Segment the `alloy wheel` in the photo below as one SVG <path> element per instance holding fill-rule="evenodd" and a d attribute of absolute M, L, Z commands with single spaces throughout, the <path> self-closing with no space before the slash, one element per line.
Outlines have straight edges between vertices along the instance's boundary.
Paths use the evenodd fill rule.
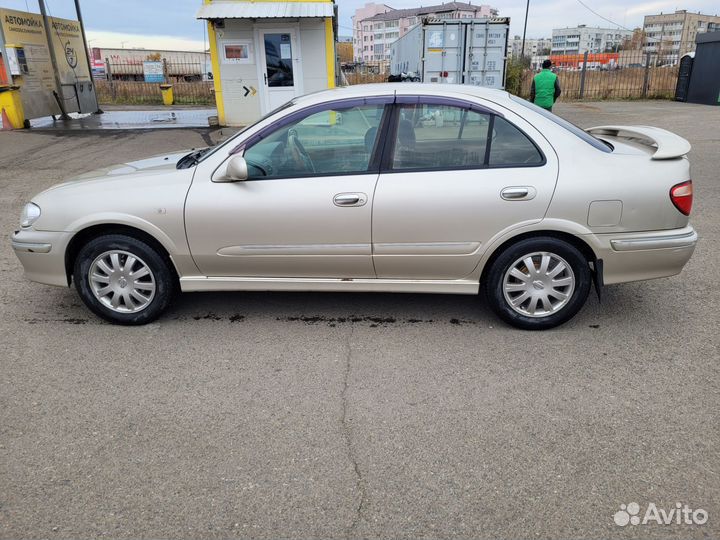
<path fill-rule="evenodd" d="M 513 310 L 522 315 L 536 318 L 545 317 L 558 312 L 570 301 L 575 287 L 575 276 L 569 263 L 564 259 L 556 254 L 542 251 L 530 253 L 518 258 L 508 269 L 503 278 L 503 292 L 506 301 Z"/>
<path fill-rule="evenodd" d="M 109 309 L 121 313 L 137 313 L 146 308 L 152 301 L 155 295 L 156 287 L 155 278 L 151 269 L 141 258 L 126 251 L 120 250 L 111 250 L 102 253 L 95 258 L 90 267 L 88 277 L 90 288 L 96 298 Z"/>

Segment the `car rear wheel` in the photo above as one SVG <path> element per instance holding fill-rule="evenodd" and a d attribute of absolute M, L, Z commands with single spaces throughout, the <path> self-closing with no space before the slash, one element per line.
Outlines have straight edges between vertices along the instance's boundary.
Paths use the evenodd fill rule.
<path fill-rule="evenodd" d="M 98 237 L 90 241 L 81 248 L 75 261 L 73 276 L 76 288 L 81 298 L 90 310 L 104 319 L 117 324 L 138 325 L 153 321 L 167 308 L 175 292 L 175 278 L 166 259 L 149 245 L 135 238 L 118 234 Z"/>
<path fill-rule="evenodd" d="M 506 322 L 516 327 L 529 330 L 539 330 L 555 327 L 571 319 L 585 304 L 591 285 L 592 277 L 587 260 L 577 248 L 559 238 L 539 237 L 522 240 L 506 249 L 492 262 L 485 281 L 486 296 L 493 311 Z"/>

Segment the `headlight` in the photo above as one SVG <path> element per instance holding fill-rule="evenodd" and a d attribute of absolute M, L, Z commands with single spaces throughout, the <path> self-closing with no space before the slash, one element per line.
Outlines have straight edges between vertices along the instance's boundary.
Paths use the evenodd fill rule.
<path fill-rule="evenodd" d="M 27 203 L 23 209 L 21 214 L 20 223 L 22 228 L 27 228 L 31 226 L 41 215 L 41 211 L 40 207 L 33 203 Z"/>

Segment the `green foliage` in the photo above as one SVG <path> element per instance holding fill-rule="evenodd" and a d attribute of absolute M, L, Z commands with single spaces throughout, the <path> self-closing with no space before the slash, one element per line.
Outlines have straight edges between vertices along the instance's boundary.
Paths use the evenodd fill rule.
<path fill-rule="evenodd" d="M 524 57 L 519 58 L 515 57 L 512 57 L 508 59 L 506 66 L 506 90 L 512 94 L 520 96 L 522 93 L 523 82 L 525 73 L 530 67 L 530 57 Z"/>

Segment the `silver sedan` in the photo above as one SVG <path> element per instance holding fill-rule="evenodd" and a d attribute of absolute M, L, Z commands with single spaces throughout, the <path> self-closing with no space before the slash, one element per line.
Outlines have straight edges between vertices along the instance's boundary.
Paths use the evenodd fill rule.
<path fill-rule="evenodd" d="M 144 324 L 160 316 L 177 291 L 303 290 L 314 291 L 373 291 L 484 294 L 490 306 L 504 321 L 524 329 L 547 329 L 567 321 L 580 310 L 593 286 L 599 293 L 604 285 L 669 276 L 679 273 L 692 255 L 698 237 L 689 222 L 692 198 L 687 141 L 667 131 L 646 126 L 600 126 L 586 131 L 505 92 L 455 85 L 385 84 L 335 89 L 295 99 L 217 147 L 146 159 L 83 175 L 37 195 L 26 206 L 11 242 L 30 280 L 52 285 L 74 286 L 89 309 L 106 320 L 122 324 Z"/>

